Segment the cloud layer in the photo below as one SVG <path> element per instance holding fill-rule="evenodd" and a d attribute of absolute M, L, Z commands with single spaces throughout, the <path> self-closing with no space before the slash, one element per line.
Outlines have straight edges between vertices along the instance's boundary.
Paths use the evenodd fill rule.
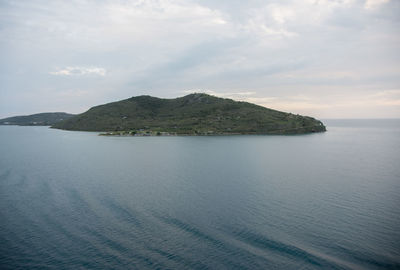
<path fill-rule="evenodd" d="M 90 75 L 94 75 L 105 76 L 107 71 L 103 68 L 97 67 L 67 67 L 59 70 L 50 72 L 50 74 L 55 75 L 75 76 Z"/>
<path fill-rule="evenodd" d="M 71 1 L 4 1 L 0 5 L 0 70 L 0 116 L 56 110 L 81 112 L 94 105 L 143 94 L 174 98 L 195 89 L 288 111 L 322 117 L 366 118 L 371 117 L 400 117 L 399 93 L 400 89 L 400 1 L 388 0 L 293 0 L 273 1 L 203 0 Z"/>

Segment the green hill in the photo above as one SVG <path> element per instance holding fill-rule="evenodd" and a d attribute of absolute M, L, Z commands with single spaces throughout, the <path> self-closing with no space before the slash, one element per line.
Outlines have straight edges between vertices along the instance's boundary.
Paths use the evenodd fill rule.
<path fill-rule="evenodd" d="M 197 93 L 174 99 L 164 99 L 148 96 L 139 96 L 120 101 L 94 107 L 83 113 L 53 125 L 54 128 L 85 131 L 126 131 L 131 131 L 133 135 L 138 132 L 156 133 L 161 134 L 165 133 L 198 135 L 205 134 L 295 134 L 325 131 L 325 126 L 319 121 L 313 118 L 282 112 L 245 102 L 241 102 L 216 97 L 201 93 Z"/>
<path fill-rule="evenodd" d="M 50 126 L 55 124 L 59 122 L 70 118 L 74 116 L 76 116 L 75 115 L 62 112 L 52 112 L 50 113 L 42 113 L 23 116 L 17 116 L 1 119 L 0 120 L 0 125 L 10 125 L 31 126 Z"/>

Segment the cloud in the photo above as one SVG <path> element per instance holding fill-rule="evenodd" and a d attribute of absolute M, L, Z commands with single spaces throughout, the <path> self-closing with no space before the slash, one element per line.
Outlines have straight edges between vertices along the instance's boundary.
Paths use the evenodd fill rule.
<path fill-rule="evenodd" d="M 247 96 L 251 96 L 256 94 L 256 92 L 250 91 L 230 92 L 218 92 L 211 90 L 194 89 L 192 90 L 186 90 L 181 92 L 186 94 L 197 93 L 204 93 L 215 96 L 220 97 L 235 99 L 236 99 Z"/>
<path fill-rule="evenodd" d="M 366 10 L 367 9 L 371 10 L 377 8 L 382 5 L 389 2 L 391 0 L 367 0 L 364 6 Z"/>
<path fill-rule="evenodd" d="M 400 1 L 380 0 L 251 0 L 247 1 L 231 0 L 104 0 L 100 1 L 90 0 L 69 2 L 58 0 L 3 0 L 0 6 L 0 83 L 0 116 L 20 109 L 22 114 L 33 100 L 27 98 L 25 103 L 18 103 L 28 93 L 40 93 L 41 89 L 50 89 L 46 96 L 54 95 L 52 105 L 73 106 L 77 92 L 71 91 L 71 98 L 58 98 L 61 92 L 70 89 L 84 89 L 90 94 L 83 94 L 79 99 L 80 107 L 90 107 L 97 104 L 142 94 L 166 97 L 174 97 L 186 89 L 207 89 L 208 93 L 256 103 L 278 109 L 318 116 L 332 116 L 336 115 L 354 117 L 351 107 L 363 108 L 363 115 L 375 115 L 400 116 L 398 96 L 387 93 L 385 89 L 400 89 L 400 56 L 398 49 L 400 42 Z M 60 77 L 80 79 L 59 80 Z"/>
<path fill-rule="evenodd" d="M 386 90 L 375 93 L 368 96 L 367 98 L 378 105 L 383 106 L 400 106 L 400 89 L 393 89 L 391 90 Z"/>
<path fill-rule="evenodd" d="M 56 71 L 50 72 L 50 74 L 55 75 L 74 76 L 92 75 L 105 76 L 107 71 L 103 68 L 95 67 L 80 67 L 74 66 L 76 67 L 67 67 Z"/>

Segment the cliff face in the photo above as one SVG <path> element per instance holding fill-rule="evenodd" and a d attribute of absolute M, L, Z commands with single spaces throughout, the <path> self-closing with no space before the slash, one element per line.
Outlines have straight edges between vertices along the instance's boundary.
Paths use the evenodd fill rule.
<path fill-rule="evenodd" d="M 70 130 L 91 131 L 147 130 L 152 131 L 169 132 L 179 134 L 286 134 L 298 134 L 314 132 L 322 132 L 326 130 L 323 123 L 313 118 L 282 112 L 245 102 L 239 102 L 229 99 L 225 99 L 201 93 L 197 93 L 174 99 L 164 99 L 148 96 L 139 96 L 120 101 L 94 107 L 83 113 L 53 125 L 54 128 Z"/>

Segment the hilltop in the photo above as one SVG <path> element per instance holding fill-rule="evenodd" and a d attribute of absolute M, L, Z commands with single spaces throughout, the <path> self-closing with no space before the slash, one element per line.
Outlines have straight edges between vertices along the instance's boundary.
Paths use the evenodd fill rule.
<path fill-rule="evenodd" d="M 17 116 L 0 119 L 0 125 L 10 125 L 31 126 L 50 126 L 55 124 L 59 122 L 70 118 L 76 115 L 70 114 L 63 112 L 51 112 L 47 113 L 42 113 L 23 116 Z"/>
<path fill-rule="evenodd" d="M 109 132 L 118 132 L 110 134 L 137 134 L 137 132 L 152 134 L 186 134 L 191 135 L 214 134 L 296 134 L 316 132 L 322 132 L 326 130 L 322 122 L 310 117 L 291 114 L 270 109 L 246 102 L 240 102 L 229 99 L 220 98 L 202 93 L 197 93 L 173 99 L 165 99 L 148 96 L 139 96 L 119 101 L 93 107 L 85 112 L 53 125 L 53 128 L 69 130 Z"/>

